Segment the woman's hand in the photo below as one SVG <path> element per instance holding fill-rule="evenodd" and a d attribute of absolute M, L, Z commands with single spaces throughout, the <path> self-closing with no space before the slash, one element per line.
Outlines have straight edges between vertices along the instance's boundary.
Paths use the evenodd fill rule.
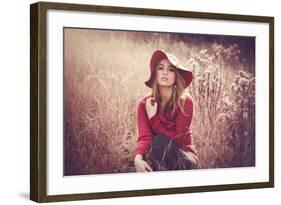
<path fill-rule="evenodd" d="M 150 172 L 154 171 L 152 169 L 147 162 L 144 161 L 142 156 L 139 154 L 137 154 L 135 158 L 134 162 L 136 169 L 137 172 Z"/>
<path fill-rule="evenodd" d="M 148 99 L 147 97 L 146 104 L 146 111 L 149 119 L 150 119 L 155 115 L 157 111 L 157 107 L 158 105 L 155 99 L 156 98 L 150 97 Z"/>

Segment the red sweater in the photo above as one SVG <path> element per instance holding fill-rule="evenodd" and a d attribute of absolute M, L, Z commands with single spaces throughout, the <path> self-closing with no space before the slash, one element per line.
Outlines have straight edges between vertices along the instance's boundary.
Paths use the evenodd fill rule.
<path fill-rule="evenodd" d="M 137 145 L 135 151 L 135 155 L 140 153 L 143 157 L 144 154 L 150 147 L 153 136 L 157 134 L 162 134 L 172 139 L 182 150 L 186 151 L 190 151 L 197 155 L 195 150 L 192 145 L 192 138 L 190 126 L 191 124 L 193 112 L 193 99 L 189 96 L 186 96 L 184 106 L 185 116 L 177 104 L 175 112 L 169 111 L 166 117 L 161 113 L 159 111 L 159 106 L 156 114 L 150 119 L 148 117 L 145 106 L 148 96 L 142 99 L 138 104 L 137 109 L 137 116 L 138 134 Z"/>

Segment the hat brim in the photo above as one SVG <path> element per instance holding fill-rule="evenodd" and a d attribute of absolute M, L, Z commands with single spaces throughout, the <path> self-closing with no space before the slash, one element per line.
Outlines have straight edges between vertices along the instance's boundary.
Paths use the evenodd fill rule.
<path fill-rule="evenodd" d="M 152 73 L 153 73 L 156 66 L 159 61 L 166 58 L 167 59 L 169 60 L 171 64 L 177 68 L 180 74 L 184 80 L 184 86 L 185 88 L 189 86 L 193 78 L 193 74 L 192 71 L 179 64 L 176 58 L 172 55 L 161 50 L 157 50 L 152 54 L 150 62 L 150 73 L 148 79 L 145 81 L 145 85 L 151 88 L 152 88 L 153 79 L 152 77 Z"/>

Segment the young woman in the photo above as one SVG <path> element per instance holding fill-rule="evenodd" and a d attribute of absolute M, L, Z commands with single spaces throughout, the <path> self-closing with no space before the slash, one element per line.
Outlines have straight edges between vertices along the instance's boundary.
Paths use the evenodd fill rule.
<path fill-rule="evenodd" d="M 144 172 L 162 170 L 175 170 L 192 169 L 198 166 L 198 160 L 196 151 L 192 145 L 191 124 L 193 112 L 193 101 L 191 97 L 185 93 L 185 89 L 191 82 L 193 77 L 192 72 L 180 65 L 176 57 L 162 50 L 155 50 L 151 57 L 150 64 L 150 75 L 147 81 L 145 81 L 145 85 L 151 88 L 151 94 L 145 97 L 138 103 L 137 110 L 137 115 L 138 137 L 134 161 L 135 167 L 137 172 Z"/>

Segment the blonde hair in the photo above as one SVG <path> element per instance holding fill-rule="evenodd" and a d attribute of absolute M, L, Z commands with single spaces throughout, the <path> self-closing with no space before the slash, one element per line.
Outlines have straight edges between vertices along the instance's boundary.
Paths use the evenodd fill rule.
<path fill-rule="evenodd" d="M 168 103 L 164 106 L 164 115 L 166 115 L 168 111 L 172 109 L 172 112 L 174 112 L 176 108 L 176 105 L 178 105 L 181 110 L 183 114 L 185 114 L 184 109 L 184 103 L 186 95 L 185 90 L 185 84 L 184 80 L 178 70 L 176 68 L 175 73 L 176 73 L 175 84 L 173 85 L 172 92 L 172 96 Z M 150 95 L 155 98 L 157 102 L 161 102 L 161 98 L 160 93 L 158 88 L 158 84 L 156 78 L 156 68 L 155 68 L 152 74 L 152 81 L 153 79 L 152 86 L 152 90 Z"/>

